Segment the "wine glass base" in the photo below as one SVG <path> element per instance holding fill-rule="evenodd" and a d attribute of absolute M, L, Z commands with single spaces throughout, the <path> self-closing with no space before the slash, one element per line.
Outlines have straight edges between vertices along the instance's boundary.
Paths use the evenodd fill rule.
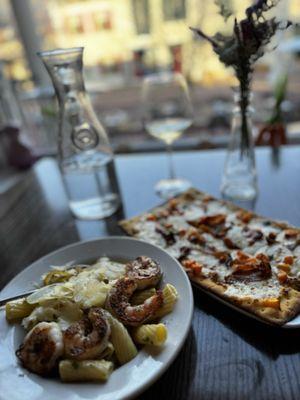
<path fill-rule="evenodd" d="M 224 197 L 230 201 L 235 201 L 233 200 L 242 201 L 249 201 L 254 200 L 257 196 L 257 189 L 256 185 L 252 184 L 245 184 L 240 183 L 236 184 L 226 184 L 221 187 L 221 192 Z"/>
<path fill-rule="evenodd" d="M 187 190 L 192 186 L 190 182 L 188 180 L 175 178 L 177 179 L 168 179 L 160 180 L 155 186 L 155 191 L 158 196 L 164 199 L 169 199 Z"/>

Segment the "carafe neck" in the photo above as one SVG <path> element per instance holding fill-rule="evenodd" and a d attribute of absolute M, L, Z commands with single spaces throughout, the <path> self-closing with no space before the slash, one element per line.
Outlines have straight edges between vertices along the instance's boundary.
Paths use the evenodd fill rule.
<path fill-rule="evenodd" d="M 85 94 L 85 90 L 82 69 L 83 66 L 82 59 L 83 48 L 74 48 L 70 49 L 61 49 L 39 53 L 51 78 L 59 102 L 64 102 L 69 97 L 76 97 L 80 94 Z"/>

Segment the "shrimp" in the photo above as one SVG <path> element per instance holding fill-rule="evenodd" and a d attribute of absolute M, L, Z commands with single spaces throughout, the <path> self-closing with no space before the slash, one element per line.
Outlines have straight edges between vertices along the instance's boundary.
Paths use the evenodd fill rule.
<path fill-rule="evenodd" d="M 109 293 L 106 302 L 106 308 L 121 321 L 124 325 L 137 326 L 142 324 L 150 318 L 163 304 L 163 296 L 161 291 L 159 289 L 154 295 L 149 298 L 141 305 L 133 306 L 129 303 L 130 298 L 138 286 L 137 280 L 125 277 L 118 280 Z"/>
<path fill-rule="evenodd" d="M 63 349 L 64 349 L 62 332 L 58 324 L 54 322 L 39 322 L 33 329 L 29 331 L 25 338 L 23 343 L 17 351 L 16 354 L 24 367 L 33 372 L 42 375 L 48 374 L 56 365 L 57 360 L 63 355 Z"/>
<path fill-rule="evenodd" d="M 150 286 L 156 286 L 160 279 L 162 275 L 159 264 L 147 256 L 139 256 L 135 260 L 131 262 L 126 265 L 126 276 L 135 280 L 138 286 L 136 287 L 140 290 L 144 289 Z"/>
<path fill-rule="evenodd" d="M 107 346 L 111 330 L 104 311 L 98 307 L 92 307 L 89 311 L 87 316 L 79 321 L 72 324 L 63 334 L 65 349 L 65 356 L 72 359 L 81 360 L 96 359 Z"/>

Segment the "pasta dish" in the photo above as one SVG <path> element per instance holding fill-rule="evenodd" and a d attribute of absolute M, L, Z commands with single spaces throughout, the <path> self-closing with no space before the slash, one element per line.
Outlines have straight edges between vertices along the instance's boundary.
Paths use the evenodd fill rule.
<path fill-rule="evenodd" d="M 138 354 L 138 350 L 144 345 L 163 346 L 167 338 L 167 327 L 159 320 L 172 311 L 178 298 L 176 288 L 170 284 L 161 287 L 162 272 L 158 263 L 149 257 L 141 256 L 129 262 L 125 263 L 102 257 L 91 265 L 54 266 L 49 272 L 42 276 L 43 286 L 25 298 L 6 303 L 6 319 L 12 323 L 20 322 L 27 333 L 16 354 L 23 367 L 32 372 L 46 377 L 58 375 L 63 382 L 90 381 L 106 381 L 114 369 L 130 361 Z"/>

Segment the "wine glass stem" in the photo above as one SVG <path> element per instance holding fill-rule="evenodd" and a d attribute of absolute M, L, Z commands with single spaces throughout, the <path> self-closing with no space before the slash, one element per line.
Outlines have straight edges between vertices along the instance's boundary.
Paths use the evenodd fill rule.
<path fill-rule="evenodd" d="M 169 179 L 171 180 L 175 179 L 175 174 L 173 158 L 173 153 L 172 144 L 167 144 L 167 151 L 169 163 Z"/>

